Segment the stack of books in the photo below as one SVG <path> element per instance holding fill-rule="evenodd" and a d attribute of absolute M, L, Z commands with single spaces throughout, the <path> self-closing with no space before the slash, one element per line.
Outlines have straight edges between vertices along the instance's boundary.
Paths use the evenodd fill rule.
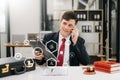
<path fill-rule="evenodd" d="M 109 73 L 120 72 L 120 63 L 112 61 L 95 61 L 94 64 L 95 70 L 96 70 Z"/>

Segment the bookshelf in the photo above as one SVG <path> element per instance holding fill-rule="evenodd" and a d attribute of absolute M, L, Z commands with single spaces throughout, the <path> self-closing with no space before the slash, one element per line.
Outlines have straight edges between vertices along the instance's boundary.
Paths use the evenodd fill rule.
<path fill-rule="evenodd" d="M 97 56 L 101 58 L 102 60 L 104 56 L 105 58 L 105 55 L 103 55 L 103 10 L 74 10 L 78 19 L 79 20 L 77 25 L 79 30 L 80 30 L 80 36 L 84 38 L 85 40 L 85 44 L 87 51 L 90 56 Z"/>

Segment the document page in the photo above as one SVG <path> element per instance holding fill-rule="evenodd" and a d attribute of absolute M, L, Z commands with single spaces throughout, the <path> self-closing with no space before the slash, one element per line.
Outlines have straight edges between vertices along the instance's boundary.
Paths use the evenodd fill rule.
<path fill-rule="evenodd" d="M 49 67 L 45 67 L 47 68 L 43 71 L 43 75 L 46 76 L 67 76 L 68 74 L 68 67 L 55 67 L 51 68 Z"/>

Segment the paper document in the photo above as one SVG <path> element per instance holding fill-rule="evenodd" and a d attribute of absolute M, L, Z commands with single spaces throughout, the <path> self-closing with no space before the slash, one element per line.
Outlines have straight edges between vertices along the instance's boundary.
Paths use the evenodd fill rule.
<path fill-rule="evenodd" d="M 55 68 L 46 67 L 46 68 L 43 73 L 44 76 L 67 76 L 68 74 L 68 68 L 66 67 L 53 67 Z"/>

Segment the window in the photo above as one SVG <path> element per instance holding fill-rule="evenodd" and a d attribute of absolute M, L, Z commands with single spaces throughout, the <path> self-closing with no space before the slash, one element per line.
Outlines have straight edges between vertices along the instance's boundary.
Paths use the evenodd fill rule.
<path fill-rule="evenodd" d="M 6 32 L 6 0 L 0 0 L 0 32 Z"/>

